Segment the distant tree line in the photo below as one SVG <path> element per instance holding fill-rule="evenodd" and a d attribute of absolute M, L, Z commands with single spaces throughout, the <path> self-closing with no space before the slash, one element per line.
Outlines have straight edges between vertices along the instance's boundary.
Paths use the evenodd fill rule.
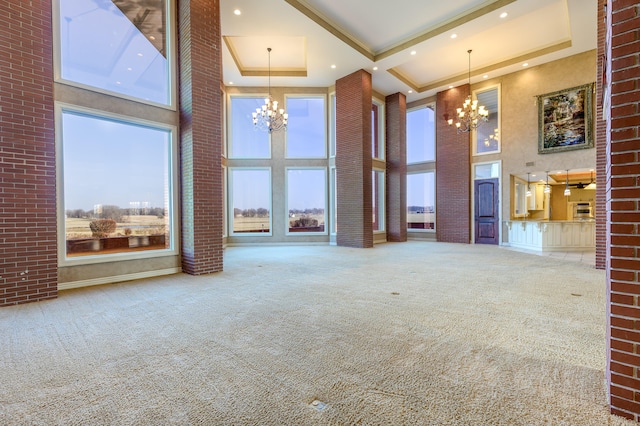
<path fill-rule="evenodd" d="M 300 214 L 309 215 L 320 215 L 324 214 L 324 208 L 308 208 L 303 210 L 297 209 L 290 209 L 289 212 L 290 215 L 302 215 Z"/>
<path fill-rule="evenodd" d="M 434 206 L 408 206 L 408 212 L 413 213 L 433 213 L 434 211 Z"/>
<path fill-rule="evenodd" d="M 258 208 L 256 209 L 252 208 L 248 209 L 244 209 L 234 208 L 234 217 L 248 217 L 269 218 L 269 210 L 265 208 Z"/>
<path fill-rule="evenodd" d="M 67 218 L 103 219 L 111 219 L 117 222 L 123 222 L 124 216 L 139 215 L 152 215 L 162 219 L 165 215 L 165 209 L 161 207 L 149 207 L 132 209 L 128 208 L 123 208 L 113 205 L 102 205 L 99 213 L 94 212 L 94 210 L 70 209 L 65 212 Z"/>

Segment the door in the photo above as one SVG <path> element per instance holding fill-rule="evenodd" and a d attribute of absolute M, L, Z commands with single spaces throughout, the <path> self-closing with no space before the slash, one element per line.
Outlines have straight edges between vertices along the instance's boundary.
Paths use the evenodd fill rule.
<path fill-rule="evenodd" d="M 474 214 L 475 222 L 475 242 L 479 244 L 499 244 L 499 178 L 494 178 L 490 179 L 474 180 L 475 211 Z"/>

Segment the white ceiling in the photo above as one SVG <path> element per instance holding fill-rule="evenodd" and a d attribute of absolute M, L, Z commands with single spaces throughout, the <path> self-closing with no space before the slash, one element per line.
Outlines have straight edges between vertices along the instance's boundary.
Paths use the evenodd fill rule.
<path fill-rule="evenodd" d="M 223 48 L 223 81 L 228 86 L 267 86 L 267 48 L 271 47 L 272 87 L 329 87 L 339 78 L 361 69 L 372 72 L 374 89 L 384 95 L 403 92 L 409 102 L 431 96 L 438 92 L 467 82 L 469 58 L 467 51 L 471 48 L 471 83 L 521 70 L 523 62 L 535 66 L 596 48 L 597 0 L 261 0 L 221 0 L 221 29 L 225 42 Z M 502 12 L 508 12 L 507 18 L 499 18 Z M 241 10 L 241 15 L 234 15 L 235 9 Z"/>

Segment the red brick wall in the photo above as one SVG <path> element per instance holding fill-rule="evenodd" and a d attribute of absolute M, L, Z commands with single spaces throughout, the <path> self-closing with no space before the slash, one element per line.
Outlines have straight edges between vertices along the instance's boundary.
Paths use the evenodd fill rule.
<path fill-rule="evenodd" d="M 607 141 L 606 122 L 603 117 L 603 80 L 605 53 L 605 41 L 606 29 L 604 25 L 599 25 L 597 31 L 597 52 L 596 97 L 595 137 L 596 157 L 596 197 L 595 214 L 596 218 L 595 233 L 595 244 L 596 248 L 595 259 L 595 267 L 598 269 L 605 269 L 606 265 L 606 224 L 607 220 L 606 211 L 606 177 Z M 602 22 L 605 18 L 605 7 L 607 0 L 598 0 L 598 22 Z"/>
<path fill-rule="evenodd" d="M 386 121 L 385 125 L 386 133 L 386 218 L 387 240 L 394 242 L 403 242 L 407 240 L 406 171 L 407 173 L 406 158 L 406 96 L 400 92 L 386 97 Z"/>
<path fill-rule="evenodd" d="M 607 225 L 607 259 L 609 263 L 607 271 L 608 301 L 609 364 L 610 396 L 611 412 L 638 421 L 640 417 L 640 136 L 640 54 L 640 2 L 627 0 L 609 0 L 608 9 L 610 14 L 607 20 L 611 25 L 610 49 L 606 52 L 611 61 L 611 86 L 609 120 L 610 131 L 607 135 L 607 169 L 606 196 L 610 219 Z"/>
<path fill-rule="evenodd" d="M 436 237 L 439 242 L 470 243 L 470 202 L 471 198 L 470 185 L 470 137 L 468 133 L 458 134 L 455 128 L 448 125 L 445 120 L 450 115 L 455 114 L 455 109 L 461 105 L 469 94 L 469 84 L 437 93 L 436 110 L 440 115 L 436 120 Z"/>
<path fill-rule="evenodd" d="M 181 139 L 180 143 L 182 215 L 182 267 L 184 272 L 196 275 L 221 271 L 223 266 L 222 236 L 223 232 L 223 186 L 221 162 L 223 137 L 222 126 L 222 99 L 221 92 L 222 66 L 219 0 L 180 0 L 179 5 L 179 27 L 180 127 Z"/>
<path fill-rule="evenodd" d="M 373 246 L 372 206 L 372 129 L 371 121 L 372 93 L 371 75 L 363 69 L 336 81 L 336 168 L 337 200 L 337 232 L 336 241 L 339 246 L 366 248 Z"/>
<path fill-rule="evenodd" d="M 56 176 L 54 126 L 51 2 L 45 0 L 21 1 L 23 0 L 0 1 L 0 104 L 0 237 L 0 306 L 53 298 L 57 297 Z"/>

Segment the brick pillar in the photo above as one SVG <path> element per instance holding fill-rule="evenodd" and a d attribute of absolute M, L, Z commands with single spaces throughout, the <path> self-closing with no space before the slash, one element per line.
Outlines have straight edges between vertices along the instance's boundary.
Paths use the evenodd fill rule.
<path fill-rule="evenodd" d="M 597 55 L 596 100 L 595 135 L 596 159 L 596 195 L 595 214 L 596 218 L 595 233 L 595 267 L 598 269 L 605 269 L 606 263 L 606 225 L 607 221 L 606 200 L 606 193 L 605 189 L 606 183 L 607 136 L 606 122 L 603 117 L 603 84 L 604 60 L 606 56 L 604 51 L 605 45 L 606 27 L 603 25 L 599 25 L 597 31 Z M 605 7 L 607 0 L 598 0 L 598 22 L 602 22 L 605 18 Z"/>
<path fill-rule="evenodd" d="M 223 264 L 222 236 L 223 232 L 223 189 L 221 157 L 222 153 L 222 98 L 221 89 L 222 67 L 219 0 L 179 0 L 179 25 L 180 123 L 182 222 L 182 267 L 184 272 L 195 275 L 221 271 Z"/>
<path fill-rule="evenodd" d="M 385 127 L 386 131 L 386 207 L 387 241 L 402 242 L 407 241 L 406 175 L 407 171 L 406 160 L 406 96 L 400 92 L 386 97 L 386 123 Z"/>
<path fill-rule="evenodd" d="M 372 200 L 372 126 L 371 118 L 372 104 L 372 88 L 371 75 L 362 69 L 336 81 L 336 172 L 337 194 L 337 245 L 342 246 L 365 248 L 373 247 Z"/>
<path fill-rule="evenodd" d="M 0 246 L 0 306 L 11 305 L 57 297 L 56 165 L 55 160 L 53 80 L 52 48 L 53 44 L 51 0 L 34 0 L 26 4 L 21 0 L 0 1 L 0 26 L 5 29 L 0 32 L 0 232 L 2 239 Z"/>
<path fill-rule="evenodd" d="M 468 84 L 437 93 L 436 111 L 442 111 L 443 115 L 436 118 L 436 234 L 437 240 L 443 242 L 470 243 L 470 133 L 458 133 L 455 128 L 449 126 L 446 122 L 446 118 L 455 113 L 455 109 L 461 105 L 469 94 L 470 88 Z"/>
<path fill-rule="evenodd" d="M 640 2 L 625 0 L 608 0 L 606 24 L 601 19 L 598 25 L 609 25 L 607 37 L 609 47 L 606 52 L 610 72 L 606 81 L 610 83 L 607 127 L 606 198 L 609 216 L 606 228 L 607 242 L 608 354 L 608 370 L 611 412 L 636 421 L 640 421 L 640 111 L 639 107 L 640 93 Z"/>

